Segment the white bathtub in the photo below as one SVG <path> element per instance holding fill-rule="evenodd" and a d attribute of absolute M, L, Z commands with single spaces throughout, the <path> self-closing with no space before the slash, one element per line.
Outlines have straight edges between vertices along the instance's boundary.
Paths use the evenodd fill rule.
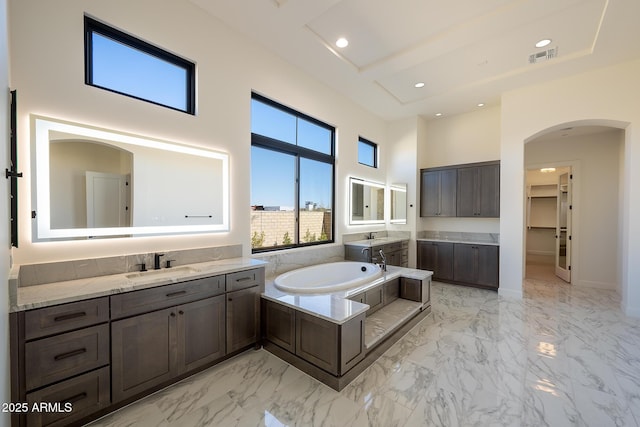
<path fill-rule="evenodd" d="M 346 261 L 344 262 L 326 263 L 298 269 L 279 275 L 275 280 L 275 287 L 282 291 L 294 293 L 327 293 L 354 288 L 374 280 L 382 275 L 381 269 L 378 265 L 361 262 Z"/>

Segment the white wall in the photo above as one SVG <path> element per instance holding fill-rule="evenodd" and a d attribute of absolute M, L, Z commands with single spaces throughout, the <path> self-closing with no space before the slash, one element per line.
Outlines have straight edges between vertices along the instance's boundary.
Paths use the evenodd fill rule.
<path fill-rule="evenodd" d="M 619 197 L 618 193 L 619 175 L 619 159 L 620 141 L 623 131 L 617 129 L 612 131 L 590 135 L 530 141 L 525 146 L 525 166 L 562 163 L 566 164 L 579 162 L 579 170 L 572 171 L 574 176 L 572 246 L 574 256 L 572 258 L 572 283 L 576 285 L 612 289 L 618 289 L 618 271 L 619 248 L 618 219 Z M 529 240 L 526 246 L 531 247 Z"/>
<path fill-rule="evenodd" d="M 0 105 L 0 143 L 3 148 L 0 152 L 0 165 L 9 165 L 9 115 L 8 102 L 9 80 L 7 26 L 8 28 L 7 13 L 7 5 L 5 0 L 0 0 L 0 90 L 2 94 Z M 4 379 L 0 384 L 0 402 L 11 402 L 10 392 L 9 345 L 9 327 L 8 316 L 9 304 L 8 291 L 0 291 L 0 318 L 4 320 L 0 321 L 0 345 L 3 349 L 0 353 L 0 378 Z M 0 224 L 4 224 L 0 228 L 0 277 L 7 278 L 9 273 L 10 257 L 9 214 L 9 187 L 9 179 L 0 186 L 0 198 L 3 202 L 0 211 Z M 3 412 L 0 416 L 0 426 L 10 426 L 10 415 Z"/>
<path fill-rule="evenodd" d="M 441 117 L 427 121 L 424 133 L 418 143 L 418 169 L 434 167 L 478 162 L 500 160 L 500 106 L 484 107 L 473 112 L 449 117 Z M 418 230 L 429 230 L 498 233 L 499 229 L 499 219 L 489 218 L 420 218 L 418 208 Z"/>
<path fill-rule="evenodd" d="M 640 182 L 640 105 L 640 88 L 637 77 L 640 73 L 640 61 L 632 61 L 544 84 L 524 88 L 504 94 L 502 98 L 501 139 L 501 228 L 500 291 L 502 295 L 521 296 L 524 260 L 524 249 L 523 240 L 525 215 L 524 172 L 524 143 L 546 131 L 587 124 L 606 125 L 625 129 L 622 225 L 621 266 L 622 307 L 627 314 L 640 317 L 640 266 L 637 262 L 640 257 L 640 186 L 633 183 Z"/>
<path fill-rule="evenodd" d="M 416 160 L 417 145 L 420 133 L 424 131 L 424 120 L 420 118 L 412 118 L 391 122 L 388 127 L 388 148 L 385 154 L 387 161 L 387 183 L 407 183 L 407 224 L 388 224 L 386 229 L 394 231 L 410 231 L 412 240 L 416 239 L 416 223 L 419 213 L 418 196 L 419 188 L 417 158 Z M 416 243 L 412 241 L 409 245 L 409 267 L 416 267 Z"/>
<path fill-rule="evenodd" d="M 44 2 L 36 0 L 11 0 L 11 57 L 12 85 L 20 91 L 19 113 L 20 167 L 26 174 L 20 185 L 20 249 L 15 252 L 16 263 L 31 263 L 152 251 L 243 243 L 245 255 L 250 255 L 250 169 L 250 98 L 252 90 L 337 127 L 336 240 L 339 245 L 341 233 L 363 229 L 348 226 L 344 206 L 348 205 L 348 175 L 385 182 L 386 159 L 382 156 L 380 168 L 374 170 L 357 164 L 357 143 L 359 134 L 377 143 L 385 150 L 386 123 L 286 62 L 239 35 L 186 0 L 166 2 L 160 8 L 154 0 L 94 2 L 75 0 Z M 29 114 L 37 114 L 147 136 L 220 150 L 230 155 L 231 229 L 229 233 L 90 241 L 31 243 L 29 125 Z M 192 116 L 85 85 L 83 63 L 83 16 L 85 12 L 114 26 L 197 62 L 197 116 Z"/>

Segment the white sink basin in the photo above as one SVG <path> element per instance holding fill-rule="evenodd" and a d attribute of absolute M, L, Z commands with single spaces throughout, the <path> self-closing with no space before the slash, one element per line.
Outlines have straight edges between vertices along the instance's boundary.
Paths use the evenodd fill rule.
<path fill-rule="evenodd" d="M 178 277 L 185 275 L 185 274 L 196 273 L 199 271 L 189 266 L 184 266 L 182 267 L 177 267 L 167 268 L 159 270 L 151 270 L 144 272 L 138 272 L 127 274 L 125 277 L 128 279 L 136 281 L 137 280 L 141 281 L 143 280 L 156 279 Z"/>

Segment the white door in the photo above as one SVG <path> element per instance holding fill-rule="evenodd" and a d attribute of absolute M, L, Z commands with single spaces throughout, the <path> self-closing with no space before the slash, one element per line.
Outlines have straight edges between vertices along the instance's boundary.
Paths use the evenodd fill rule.
<path fill-rule="evenodd" d="M 92 228 L 114 227 L 129 226 L 128 196 L 127 198 L 127 175 L 123 175 L 86 171 L 87 227 Z"/>
<path fill-rule="evenodd" d="M 572 174 L 570 170 L 568 173 L 564 173 L 559 176 L 558 186 L 557 209 L 555 259 L 555 274 L 562 279 L 570 283 L 571 281 L 571 253 L 572 233 L 571 229 L 572 217 Z"/>

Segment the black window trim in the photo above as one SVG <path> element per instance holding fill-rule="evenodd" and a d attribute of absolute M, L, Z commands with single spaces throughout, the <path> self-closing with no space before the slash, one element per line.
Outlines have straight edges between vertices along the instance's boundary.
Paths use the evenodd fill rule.
<path fill-rule="evenodd" d="M 251 146 L 254 146 L 294 156 L 296 164 L 295 222 L 296 226 L 295 239 L 298 243 L 288 245 L 274 246 L 262 248 L 252 248 L 252 253 L 267 252 L 335 243 L 335 187 L 336 183 L 335 142 L 335 128 L 321 121 L 256 93 L 253 91 L 250 98 L 281 110 L 331 131 L 331 154 L 327 154 L 294 144 L 251 132 Z M 300 205 L 299 200 L 300 194 L 300 157 L 325 163 L 332 165 L 331 230 L 331 238 L 327 240 L 302 243 L 299 229 Z"/>
<path fill-rule="evenodd" d="M 375 143 L 367 139 L 360 136 L 358 140 L 359 143 L 363 143 L 372 147 L 374 152 L 373 155 L 373 165 L 366 163 L 362 163 L 358 161 L 359 164 L 367 166 L 374 168 L 378 168 L 378 144 Z"/>
<path fill-rule="evenodd" d="M 196 98 L 195 77 L 196 72 L 194 63 L 157 46 L 153 45 L 127 33 L 123 32 L 95 19 L 85 15 L 84 19 L 85 65 L 85 84 L 115 93 L 188 114 L 195 115 Z M 127 46 L 155 57 L 170 63 L 186 70 L 187 74 L 186 85 L 185 89 L 187 97 L 186 109 L 185 110 L 144 98 L 93 83 L 93 70 L 91 58 L 93 57 L 93 46 L 91 34 L 97 33 L 119 42 Z"/>

